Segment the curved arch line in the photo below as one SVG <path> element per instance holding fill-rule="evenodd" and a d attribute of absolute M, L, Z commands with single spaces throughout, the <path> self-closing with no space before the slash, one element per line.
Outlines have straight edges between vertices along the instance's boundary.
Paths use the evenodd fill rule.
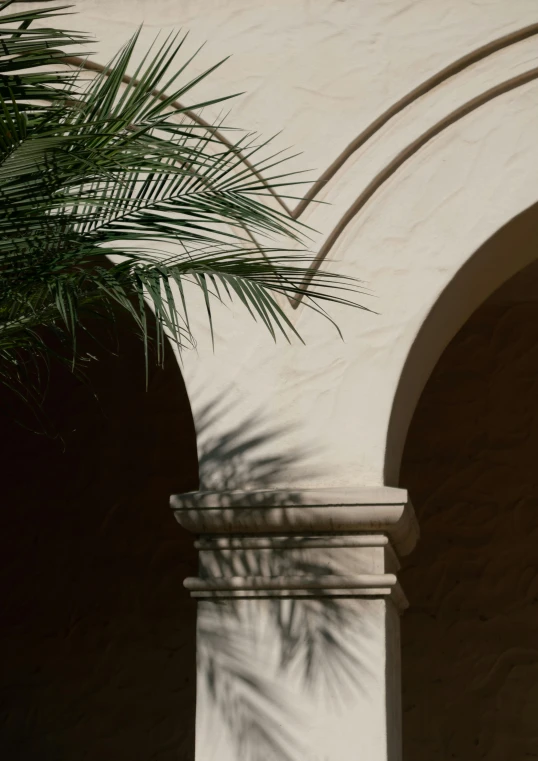
<path fill-rule="evenodd" d="M 501 50 L 538 34 L 538 22 L 498 38 L 461 57 L 419 85 L 390 107 L 358 135 L 322 174 L 293 211 L 273 189 L 268 188 L 275 199 L 292 218 L 298 219 L 319 193 L 321 189 L 345 164 L 349 158 L 395 116 L 421 97 L 463 70 Z M 329 235 L 313 262 L 312 269 L 317 270 L 342 232 L 352 219 L 379 188 L 405 161 L 436 135 L 450 125 L 487 101 L 538 77 L 538 68 L 493 87 L 465 104 L 422 135 L 405 149 L 377 175 L 347 211 Z M 64 58 L 65 63 L 100 73 L 107 73 L 107 66 L 79 57 Z M 184 107 L 178 100 L 171 105 L 181 110 L 194 122 L 207 129 L 212 129 L 211 125 L 193 111 Z M 239 150 L 239 155 L 257 178 L 264 184 L 264 180 L 248 160 L 243 158 Z M 229 148 L 234 147 L 221 132 L 213 130 L 216 137 Z M 297 309 L 304 295 L 288 299 L 293 309 Z M 125 74 L 121 81 L 126 84 L 137 83 L 137 79 Z M 164 101 L 166 94 L 161 91 L 154 91 L 154 96 Z M 304 288 L 308 287 L 311 278 L 307 277 L 304 282 Z"/>
<path fill-rule="evenodd" d="M 505 48 L 529 38 L 538 34 L 538 22 L 491 41 L 458 59 L 420 84 L 387 109 L 376 119 L 372 122 L 349 144 L 336 159 L 322 174 L 293 211 L 292 216 L 297 220 L 319 193 L 323 185 L 330 181 L 352 155 L 361 147 L 395 116 L 414 102 L 452 77 L 474 64 Z"/>
<path fill-rule="evenodd" d="M 454 273 L 430 306 L 421 324 L 407 349 L 392 398 L 390 414 L 385 433 L 384 484 L 398 484 L 401 460 L 411 420 L 427 380 L 445 348 L 477 307 L 482 304 L 503 284 L 538 258 L 538 202 L 534 202 L 523 211 L 507 221 L 479 246 Z M 515 230 L 517 239 L 528 241 L 527 245 L 516 246 L 515 255 L 505 255 L 512 250 Z"/>
<path fill-rule="evenodd" d="M 267 186 L 267 184 L 263 178 L 251 163 L 242 154 L 220 131 L 215 129 L 194 111 L 183 106 L 178 100 L 171 102 L 171 106 L 181 111 L 195 123 L 207 130 L 212 132 L 215 137 L 230 149 L 235 150 L 237 154 L 243 162 L 252 172 L 262 184 Z M 108 67 L 93 61 L 78 56 L 64 57 L 61 61 L 67 65 L 76 66 L 86 70 L 104 74 L 109 77 L 111 71 Z M 268 186 L 270 192 L 287 214 L 291 216 L 290 210 L 274 189 Z M 122 77 L 122 83 L 127 84 L 132 84 L 136 87 L 139 83 L 139 80 L 124 73 Z M 162 101 L 166 100 L 167 96 L 165 92 L 160 90 L 153 90 L 152 95 L 156 98 Z M 243 226 L 246 233 L 253 243 L 255 247 L 259 246 L 252 232 Z"/>
<path fill-rule="evenodd" d="M 175 101 L 170 104 L 173 108 L 181 111 L 196 124 L 213 133 L 216 138 L 230 149 L 235 149 L 235 146 L 218 130 L 213 127 L 194 111 L 185 107 L 179 101 Z M 100 73 L 109 76 L 111 71 L 108 67 L 93 61 L 77 56 L 72 56 L 61 59 L 65 64 Z M 243 156 L 241 151 L 236 149 L 237 154 L 262 184 L 267 185 L 265 181 L 248 159 Z M 287 213 L 292 216 L 291 211 L 286 204 L 272 188 L 267 187 L 276 200 Z M 122 78 L 122 84 L 132 84 L 136 87 L 139 83 L 138 79 L 134 78 L 126 74 Z M 167 99 L 167 94 L 160 90 L 153 90 L 152 95 L 157 99 L 163 101 Z"/>
<path fill-rule="evenodd" d="M 454 123 L 486 103 L 503 94 L 526 84 L 538 78 L 538 66 L 529 71 L 505 81 L 493 87 L 459 107 L 423 133 L 403 150 L 379 173 L 374 178 L 360 194 L 330 233 L 317 255 L 312 266 L 312 270 L 317 270 L 347 226 L 383 184 L 410 158 L 414 155 L 432 139 Z M 294 308 L 298 307 L 302 296 L 299 296 L 291 302 Z M 303 290 L 308 287 L 311 278 L 307 277 L 303 284 Z"/>
<path fill-rule="evenodd" d="M 278 194 L 269 188 L 271 192 L 283 209 L 295 219 L 298 219 L 319 193 L 324 185 L 334 177 L 352 155 L 395 116 L 421 97 L 472 65 L 505 48 L 538 34 L 538 22 L 527 26 L 491 41 L 456 60 L 420 84 L 387 109 L 364 129 L 342 152 L 336 159 L 319 177 L 293 211 Z M 100 73 L 107 73 L 107 66 L 83 58 L 74 56 L 65 58 L 65 63 Z M 194 122 L 207 129 L 211 129 L 211 125 L 193 111 L 184 107 L 178 100 L 171 105 L 181 110 Z M 221 132 L 214 130 L 215 136 L 228 147 L 234 147 Z M 121 78 L 124 84 L 138 84 L 137 80 L 127 74 Z M 260 181 L 265 184 L 263 179 L 247 159 L 242 159 Z M 156 90 L 153 95 L 162 100 L 166 99 L 166 93 Z"/>

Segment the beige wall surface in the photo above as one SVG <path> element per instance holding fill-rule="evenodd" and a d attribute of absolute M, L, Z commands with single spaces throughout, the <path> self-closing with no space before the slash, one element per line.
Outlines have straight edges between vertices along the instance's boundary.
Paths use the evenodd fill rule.
<path fill-rule="evenodd" d="M 303 152 L 289 167 L 311 169 L 309 189 L 322 204 L 311 203 L 294 209 L 316 231 L 311 250 L 324 255 L 327 268 L 363 279 L 371 292 L 360 300 L 371 312 L 332 308 L 345 339 L 339 340 L 333 327 L 304 307 L 287 311 L 307 342 L 277 345 L 238 308 L 215 307 L 217 331 L 215 352 L 201 310 L 194 318 L 199 348 L 183 356 L 182 370 L 195 419 L 202 484 L 208 488 L 395 486 L 407 427 L 426 380 L 448 342 L 470 315 L 505 280 L 537 257 L 538 147 L 538 3 L 534 0 L 274 0 L 77 0 L 75 15 L 61 22 L 96 35 L 91 58 L 103 64 L 142 23 L 139 58 L 158 32 L 190 30 L 181 60 L 207 42 L 190 69 L 193 75 L 228 55 L 232 58 L 198 89 L 198 100 L 245 90 L 230 108 L 229 123 L 269 136 L 282 130 L 274 145 Z M 193 431 L 182 384 L 157 378 L 149 400 L 142 390 L 139 364 L 127 362 L 123 369 L 110 367 L 121 411 L 111 430 L 79 400 L 80 388 L 58 401 L 58 407 L 74 413 L 94 456 L 66 462 L 59 451 L 28 453 L 27 441 L 12 446 L 2 538 L 8 569 L 4 583 L 8 622 L 2 646 L 8 660 L 6 758 L 22 747 L 24 761 L 122 758 L 129 747 L 129 761 L 192 759 L 194 651 L 194 609 L 180 585 L 195 563 L 190 540 L 179 534 L 165 503 L 169 493 L 197 487 Z M 403 580 L 415 609 L 404 625 L 405 739 L 411 760 L 485 757 L 492 761 L 538 753 L 533 709 L 536 705 L 533 484 L 532 423 L 535 306 L 488 307 L 449 348 L 417 411 L 400 485 L 414 490 L 424 533 L 422 548 Z M 33 461 L 36 478 L 21 489 L 16 467 Z M 446 448 L 461 452 L 457 474 L 446 469 Z M 499 480 L 495 487 L 483 473 L 484 451 Z M 204 117 L 218 119 L 223 109 L 206 110 Z M 462 381 L 470 364 L 477 375 Z M 32 627 L 20 628 L 31 610 Z M 426 720 L 431 734 L 419 732 Z"/>
<path fill-rule="evenodd" d="M 402 372 L 417 335 L 441 293 L 482 244 L 511 219 L 537 201 L 538 152 L 535 139 L 538 110 L 538 6 L 534 0 L 425 1 L 391 0 L 302 0 L 266 3 L 259 0 L 207 0 L 203 2 L 79 0 L 68 25 L 81 27 L 97 37 L 92 58 L 103 63 L 143 23 L 139 56 L 158 32 L 189 30 L 183 56 L 207 42 L 192 66 L 193 74 L 226 56 L 232 57 L 198 89 L 199 98 L 245 91 L 231 106 L 228 122 L 269 135 L 282 131 L 275 144 L 304 152 L 291 166 L 312 169 L 312 180 L 334 167 L 315 197 L 328 204 L 310 203 L 300 217 L 317 230 L 311 249 L 326 254 L 326 267 L 364 279 L 372 293 L 360 299 L 372 312 L 336 308 L 331 311 L 345 334 L 340 342 L 331 326 L 302 306 L 290 314 L 308 344 L 276 345 L 237 308 L 217 310 L 219 328 L 214 354 L 203 317 L 197 329 L 199 349 L 184 357 L 185 376 L 196 419 L 215 398 L 229 401 L 213 430 L 214 436 L 255 420 L 268 458 L 286 451 L 296 464 L 275 475 L 275 486 L 342 486 L 396 482 L 405 431 L 420 390 L 448 339 L 492 290 L 535 255 L 517 250 L 501 258 L 482 290 L 468 287 L 467 304 L 439 327 L 440 339 L 417 366 L 415 387 L 407 389 L 397 410 L 392 408 Z M 237 486 L 253 485 L 246 472 Z"/>

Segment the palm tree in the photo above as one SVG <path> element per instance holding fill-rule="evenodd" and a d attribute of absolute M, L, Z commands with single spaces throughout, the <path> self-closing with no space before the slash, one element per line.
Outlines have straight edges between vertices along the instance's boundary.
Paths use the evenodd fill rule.
<path fill-rule="evenodd" d="M 153 308 L 157 330 L 152 339 L 159 360 L 166 340 L 172 340 L 181 349 L 194 341 L 189 322 L 190 283 L 200 289 L 212 325 L 212 300 L 236 299 L 275 336 L 280 331 L 286 338 L 297 332 L 277 300 L 281 293 L 325 314 L 324 302 L 351 303 L 348 292 L 358 290 L 354 282 L 334 274 L 310 269 L 313 257 L 296 247 L 304 239 L 305 230 L 270 199 L 298 180 L 282 171 L 280 155 L 259 159 L 267 145 L 244 133 L 221 140 L 222 125 L 204 123 L 197 115 L 202 108 L 219 101 L 201 102 L 187 110 L 178 102 L 216 67 L 180 85 L 187 67 L 172 68 L 185 39 L 173 34 L 147 54 L 131 78 L 126 77 L 137 40 L 136 34 L 104 69 L 88 79 L 85 67 L 73 65 L 87 41 L 87 35 L 59 30 L 51 24 L 62 8 L 44 7 L 16 12 L 17 0 L 0 0 L 0 341 L 0 383 L 31 403 L 39 404 L 42 384 L 39 380 L 52 357 L 68 363 L 75 372 L 90 356 L 78 348 L 77 336 L 88 331 L 93 316 L 113 316 L 118 309 L 128 311 L 144 341 L 147 362 L 149 336 L 146 303 Z"/>

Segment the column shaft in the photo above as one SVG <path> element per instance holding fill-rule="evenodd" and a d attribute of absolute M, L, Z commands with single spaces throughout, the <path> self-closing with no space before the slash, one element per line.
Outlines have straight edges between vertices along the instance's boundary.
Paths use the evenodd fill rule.
<path fill-rule="evenodd" d="M 199 575 L 184 582 L 199 602 L 197 638 L 198 660 L 196 761 L 397 761 L 401 759 L 399 635 L 399 615 L 407 603 L 397 581 L 398 562 L 396 550 L 409 549 L 416 539 L 416 526 L 404 491 L 386 489 L 355 494 L 342 505 L 342 494 L 303 494 L 303 504 L 289 504 L 283 494 L 260 497 L 260 493 L 182 495 L 172 500 L 179 521 L 198 534 Z"/>

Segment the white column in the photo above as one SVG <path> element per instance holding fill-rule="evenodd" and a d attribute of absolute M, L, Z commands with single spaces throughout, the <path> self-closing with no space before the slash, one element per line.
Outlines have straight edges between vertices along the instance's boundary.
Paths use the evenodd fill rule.
<path fill-rule="evenodd" d="M 400 761 L 401 755 L 399 616 L 407 604 L 397 579 L 398 555 L 411 551 L 419 533 L 405 490 L 382 488 L 376 489 L 237 492 L 200 492 L 172 497 L 172 505 L 179 523 L 198 535 L 199 575 L 184 582 L 199 602 L 197 641 L 198 656 L 196 761 Z"/>

